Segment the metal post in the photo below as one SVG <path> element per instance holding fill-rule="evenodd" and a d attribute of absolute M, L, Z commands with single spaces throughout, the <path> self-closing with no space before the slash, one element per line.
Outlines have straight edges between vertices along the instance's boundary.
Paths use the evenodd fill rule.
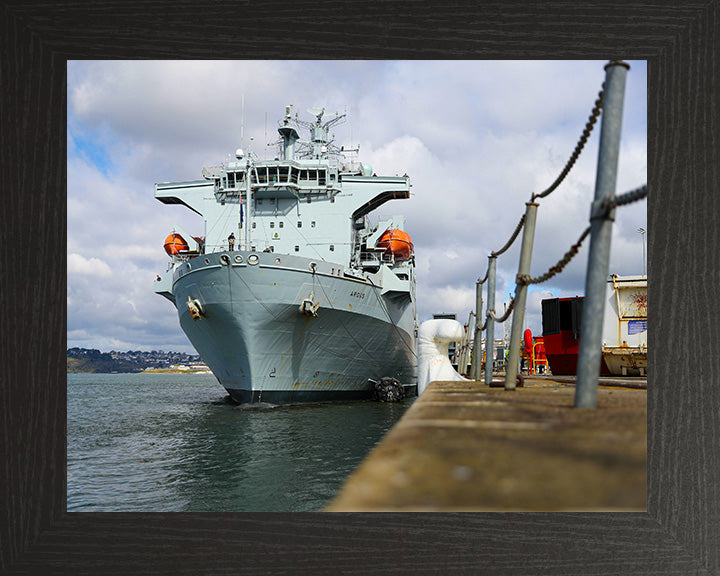
<path fill-rule="evenodd" d="M 494 336 L 495 320 L 492 318 L 487 318 L 486 343 L 485 385 L 490 386 L 493 375 L 494 343 Z M 495 307 L 496 271 L 497 256 L 492 255 L 489 257 L 488 270 L 487 307 L 488 311 L 494 311 Z"/>
<path fill-rule="evenodd" d="M 481 320 L 482 316 L 482 285 L 479 278 L 476 284 L 476 300 L 475 323 L 471 370 L 470 377 L 474 380 L 478 381 L 480 379 L 481 369 L 480 371 L 482 348 L 481 350 L 482 324 Z"/>
<path fill-rule="evenodd" d="M 646 253 L 645 240 L 646 230 L 641 227 L 636 230 L 642 235 L 643 258 L 642 263 L 642 274 L 644 278 L 646 275 Z"/>
<path fill-rule="evenodd" d="M 508 363 L 506 367 L 505 390 L 514 390 L 516 386 L 521 342 L 527 293 L 527 285 L 517 283 L 516 287 L 512 320 L 511 338 Z M 533 247 L 536 217 L 538 204 L 533 202 L 527 202 L 522 244 L 518 272 L 518 276 L 529 274 Z"/>
<path fill-rule="evenodd" d="M 463 363 L 462 368 L 459 373 L 464 376 L 468 376 L 468 370 L 467 366 L 471 351 L 470 347 L 471 335 L 473 331 L 472 325 L 475 314 L 472 310 L 469 314 L 468 322 L 465 335 L 464 344 L 464 348 L 462 358 Z"/>
<path fill-rule="evenodd" d="M 615 193 L 626 76 L 629 65 L 621 61 L 612 61 L 605 66 L 606 74 L 595 195 L 591 211 L 591 234 L 581 326 L 581 333 L 575 399 L 575 408 L 596 408 L 598 383 L 602 351 L 602 335 L 612 229 L 614 218 L 614 209 L 606 216 L 600 204 L 614 200 Z"/>
<path fill-rule="evenodd" d="M 462 375 L 464 375 L 467 364 L 467 355 L 469 343 L 469 335 L 472 329 L 471 325 L 473 312 L 471 310 L 469 317 L 468 323 L 464 326 L 465 330 L 463 338 L 459 345 L 458 361 L 457 359 L 458 367 L 457 372 Z"/>

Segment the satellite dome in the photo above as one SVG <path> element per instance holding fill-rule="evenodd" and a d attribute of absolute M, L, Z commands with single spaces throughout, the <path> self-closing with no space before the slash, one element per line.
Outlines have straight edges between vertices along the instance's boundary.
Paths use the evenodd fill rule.
<path fill-rule="evenodd" d="M 235 153 L 236 158 L 239 159 L 243 158 L 244 154 L 243 150 L 240 148 L 238 148 Z"/>

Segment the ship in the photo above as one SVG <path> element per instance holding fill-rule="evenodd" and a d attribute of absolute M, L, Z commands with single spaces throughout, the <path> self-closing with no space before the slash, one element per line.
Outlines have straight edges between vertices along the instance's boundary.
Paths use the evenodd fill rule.
<path fill-rule="evenodd" d="M 329 131 L 347 116 L 317 108 L 307 109 L 313 120 L 304 120 L 288 106 L 278 125 L 277 157 L 269 161 L 239 148 L 223 164 L 202 168 L 202 180 L 156 183 L 155 198 L 166 204 L 181 204 L 204 218 L 204 233 L 193 236 L 176 225 L 165 240 L 164 248 L 170 258 L 166 272 L 157 276 L 153 290 L 174 303 L 182 330 L 222 386 L 236 403 L 288 404 L 371 398 L 380 379 L 393 379 L 406 395 L 417 395 L 417 331 L 415 261 L 414 247 L 403 216 L 376 217 L 374 212 L 389 201 L 410 198 L 410 176 L 377 176 L 370 165 L 356 160 L 359 148 L 338 147 Z"/>

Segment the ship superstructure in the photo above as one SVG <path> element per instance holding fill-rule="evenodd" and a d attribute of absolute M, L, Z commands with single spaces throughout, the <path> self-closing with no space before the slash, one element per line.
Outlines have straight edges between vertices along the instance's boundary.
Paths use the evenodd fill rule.
<path fill-rule="evenodd" d="M 277 130 L 280 136 L 278 155 L 272 160 L 261 160 L 238 149 L 233 161 L 203 170 L 203 180 L 156 184 L 155 197 L 165 204 L 182 204 L 204 217 L 204 236 L 192 236 L 177 226 L 165 241 L 171 259 L 167 272 L 156 280 L 155 291 L 171 300 L 177 307 L 181 327 L 213 373 L 236 401 L 281 403 L 370 397 L 373 381 L 385 376 L 396 378 L 411 392 L 416 389 L 416 328 L 414 252 L 401 215 L 374 223 L 370 213 L 390 200 L 409 198 L 409 176 L 376 176 L 369 165 L 344 159 L 345 151 L 330 140 L 328 130 L 345 116 L 329 114 L 323 109 L 310 109 L 314 122 L 292 118 L 290 106 Z M 309 140 L 299 139 L 302 128 L 309 132 Z"/>

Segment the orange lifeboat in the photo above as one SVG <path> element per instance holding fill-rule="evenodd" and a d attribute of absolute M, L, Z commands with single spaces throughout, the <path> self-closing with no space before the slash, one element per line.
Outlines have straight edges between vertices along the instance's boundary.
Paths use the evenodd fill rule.
<path fill-rule="evenodd" d="M 413 244 L 409 235 L 404 231 L 396 229 L 388 229 L 380 237 L 376 244 L 376 248 L 385 249 L 385 254 L 392 255 L 398 260 L 406 260 L 410 258 L 413 253 Z"/>
<path fill-rule="evenodd" d="M 168 255 L 172 256 L 176 255 L 180 252 L 187 252 L 189 248 L 187 243 L 180 234 L 174 233 L 168 235 L 165 241 L 164 248 Z"/>

